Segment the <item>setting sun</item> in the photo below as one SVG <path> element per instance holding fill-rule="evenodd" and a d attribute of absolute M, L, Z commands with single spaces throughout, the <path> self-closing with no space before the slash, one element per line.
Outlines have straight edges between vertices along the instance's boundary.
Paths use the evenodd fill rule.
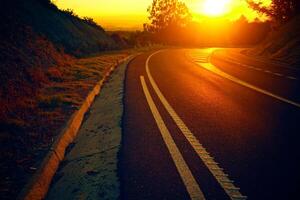
<path fill-rule="evenodd" d="M 148 6 L 151 5 L 152 0 L 112 0 L 108 1 L 102 0 L 53 0 L 58 7 L 62 9 L 72 9 L 77 14 L 82 17 L 86 16 L 91 17 L 98 23 L 110 30 L 128 30 L 143 29 L 142 24 L 147 21 L 147 17 L 148 13 L 146 11 Z M 180 0 L 188 6 L 193 16 L 194 20 L 201 20 L 209 18 L 220 18 L 232 20 L 236 20 L 243 14 L 250 22 L 257 18 L 261 20 L 265 19 L 264 15 L 259 15 L 249 7 L 245 0 Z M 259 0 L 264 5 L 269 5 L 272 0 Z"/>
<path fill-rule="evenodd" d="M 232 0 L 205 0 L 203 3 L 202 8 L 202 12 L 207 15 L 213 16 L 217 16 L 222 15 L 228 12 L 229 10 L 230 2 L 231 4 Z"/>

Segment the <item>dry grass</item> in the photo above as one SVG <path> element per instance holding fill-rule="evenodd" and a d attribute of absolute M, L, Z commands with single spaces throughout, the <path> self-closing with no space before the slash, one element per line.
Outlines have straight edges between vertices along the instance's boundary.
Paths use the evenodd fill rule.
<path fill-rule="evenodd" d="M 0 195 L 2 199 L 14 199 L 19 192 L 38 167 L 41 161 L 49 149 L 55 138 L 70 117 L 80 106 L 88 94 L 98 81 L 102 79 L 107 70 L 129 54 L 128 52 L 121 52 L 119 53 L 100 55 L 94 57 L 79 59 L 74 59 L 70 58 L 67 62 L 58 66 L 49 67 L 42 75 L 48 77 L 48 80 L 43 83 L 40 87 L 35 88 L 37 95 L 27 96 L 23 96 L 18 105 L 10 110 L 11 115 L 2 120 L 0 132 L 1 149 L 0 176 Z"/>
<path fill-rule="evenodd" d="M 39 98 L 39 103 L 40 107 L 47 110 L 60 107 L 61 108 L 65 107 L 78 108 L 81 104 L 87 95 L 90 90 L 94 87 L 96 83 L 102 79 L 107 70 L 113 66 L 117 65 L 119 61 L 124 58 L 129 54 L 124 52 L 119 54 L 109 55 L 105 55 L 88 58 L 79 59 L 72 63 L 70 67 L 59 69 L 62 74 L 58 77 L 62 77 L 59 80 L 55 79 L 44 87 L 41 91 Z"/>

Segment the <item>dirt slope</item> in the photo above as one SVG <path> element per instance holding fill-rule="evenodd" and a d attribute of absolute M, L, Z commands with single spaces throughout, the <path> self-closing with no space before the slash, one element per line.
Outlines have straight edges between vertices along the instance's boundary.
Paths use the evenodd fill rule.
<path fill-rule="evenodd" d="M 286 62 L 291 65 L 296 67 L 300 65 L 300 25 L 299 27 L 300 21 L 300 16 L 297 16 L 288 23 L 282 27 L 278 28 L 278 30 L 272 31 L 264 41 L 259 45 L 253 49 L 247 52 L 250 55 L 260 56 L 264 56 L 276 60 Z"/>

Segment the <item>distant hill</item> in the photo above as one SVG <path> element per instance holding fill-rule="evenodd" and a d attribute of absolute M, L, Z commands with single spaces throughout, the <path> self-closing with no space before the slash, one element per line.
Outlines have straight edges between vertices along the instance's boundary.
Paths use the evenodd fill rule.
<path fill-rule="evenodd" d="M 300 15 L 294 18 L 288 23 L 277 30 L 271 32 L 268 36 L 263 42 L 253 49 L 247 52 L 247 54 L 257 56 L 264 56 L 274 60 L 285 62 L 293 66 L 299 67 L 300 63 Z"/>

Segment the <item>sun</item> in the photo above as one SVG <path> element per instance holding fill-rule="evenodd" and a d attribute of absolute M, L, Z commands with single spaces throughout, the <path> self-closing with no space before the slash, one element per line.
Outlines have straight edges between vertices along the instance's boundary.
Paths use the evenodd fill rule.
<path fill-rule="evenodd" d="M 220 16 L 226 14 L 230 9 L 230 5 L 232 2 L 232 0 L 204 0 L 202 4 L 202 7 L 201 12 L 206 15 L 211 16 Z"/>

